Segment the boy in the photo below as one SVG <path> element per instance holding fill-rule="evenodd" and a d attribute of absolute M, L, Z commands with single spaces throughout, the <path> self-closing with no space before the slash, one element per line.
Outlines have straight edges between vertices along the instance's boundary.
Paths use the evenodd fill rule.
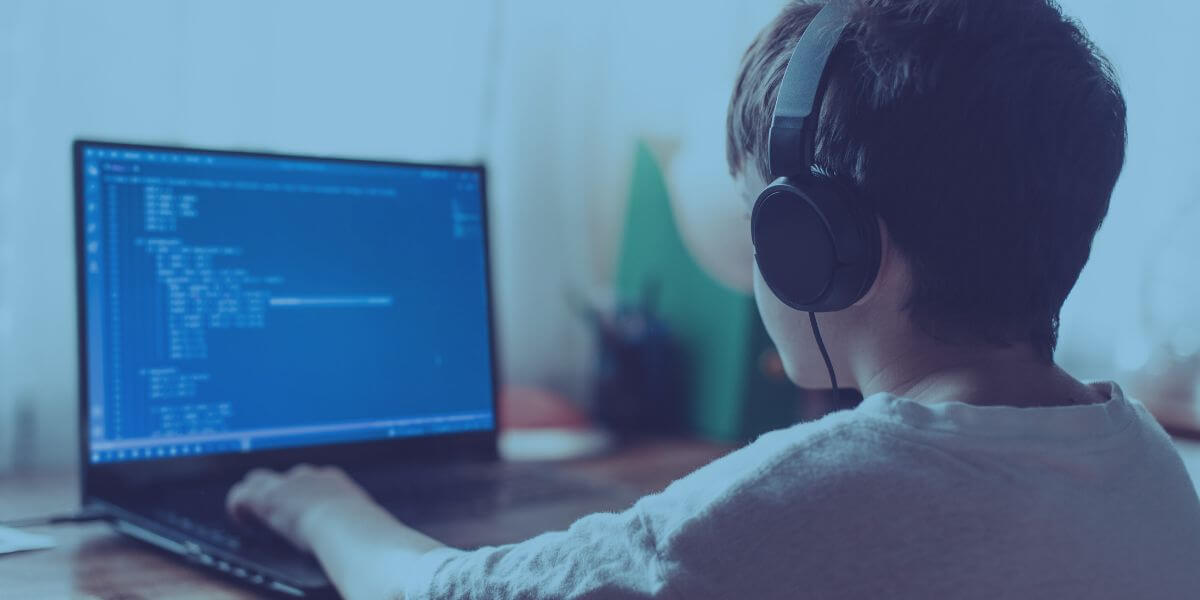
<path fill-rule="evenodd" d="M 844 3 L 844 24 L 826 64 L 812 154 L 814 170 L 857 215 L 865 215 L 877 252 L 858 289 L 836 306 L 809 306 L 789 294 L 785 279 L 818 259 L 802 251 L 782 258 L 758 239 L 764 234 L 768 175 L 781 175 L 773 156 L 772 114 L 793 49 L 823 5 L 794 2 L 758 37 L 744 57 L 728 116 L 728 159 L 754 215 L 756 300 L 790 377 L 801 386 L 823 386 L 826 369 L 863 392 L 859 408 L 773 432 L 619 513 L 587 516 L 569 528 L 514 545 L 467 552 L 449 549 L 395 521 L 340 471 L 300 466 L 284 475 L 255 471 L 229 493 L 230 511 L 261 520 L 318 558 L 347 598 L 1123 598 L 1183 598 L 1200 592 L 1200 502 L 1169 440 L 1145 410 L 1112 383 L 1084 385 L 1053 364 L 1059 310 L 1087 258 L 1124 159 L 1126 107 L 1106 61 L 1050 0 L 832 0 Z M 812 337 L 818 321 L 817 310 L 829 351 Z"/>

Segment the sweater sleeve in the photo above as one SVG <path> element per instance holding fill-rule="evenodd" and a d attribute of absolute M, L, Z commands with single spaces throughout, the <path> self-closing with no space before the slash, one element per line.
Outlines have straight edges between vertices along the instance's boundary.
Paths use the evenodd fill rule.
<path fill-rule="evenodd" d="M 796 565 L 780 560 L 773 549 L 758 542 L 763 539 L 778 540 L 779 547 L 791 547 L 804 520 L 786 518 L 781 512 L 805 510 L 803 500 L 791 491 L 811 483 L 804 473 L 793 472 L 800 461 L 788 459 L 806 451 L 806 444 L 795 444 L 798 432 L 774 431 L 678 480 L 659 493 L 648 495 L 624 512 L 592 514 L 577 521 L 566 530 L 544 534 L 520 543 L 471 551 L 443 549 L 432 552 L 407 568 L 405 600 L 438 600 L 573 599 L 580 598 L 614 600 L 661 598 L 701 599 L 739 596 L 735 590 L 769 583 L 755 580 L 755 573 L 794 572 Z M 828 436 L 835 439 L 841 436 L 835 431 Z"/>
<path fill-rule="evenodd" d="M 428 553 L 409 568 L 403 600 L 482 599 L 490 600 L 556 598 L 646 599 L 663 597 L 664 583 L 655 537 L 641 515 L 646 499 L 622 513 L 597 513 L 578 520 L 566 530 L 544 534 L 520 543 L 468 551 L 441 549 Z"/>

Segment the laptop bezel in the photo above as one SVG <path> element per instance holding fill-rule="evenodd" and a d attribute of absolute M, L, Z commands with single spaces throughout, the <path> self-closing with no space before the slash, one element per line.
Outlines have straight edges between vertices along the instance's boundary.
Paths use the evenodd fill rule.
<path fill-rule="evenodd" d="M 384 463 L 435 463 L 443 461 L 490 461 L 498 459 L 499 391 L 499 360 L 497 348 L 488 211 L 486 167 L 480 164 L 425 163 L 253 151 L 209 149 L 184 146 L 117 142 L 94 139 L 75 139 L 72 146 L 74 194 L 79 400 L 78 404 L 81 489 L 84 505 L 94 498 L 119 504 L 126 499 L 143 499 L 157 490 L 184 482 L 224 481 L 238 477 L 253 468 L 282 468 L 301 463 L 335 465 L 351 468 Z M 90 439 L 88 426 L 89 380 L 83 173 L 83 151 L 87 146 L 154 151 L 174 151 L 200 154 L 305 160 L 388 166 L 432 168 L 479 173 L 490 365 L 492 371 L 491 402 L 494 418 L 493 427 L 488 430 L 315 445 L 256 451 L 92 464 L 90 460 Z"/>

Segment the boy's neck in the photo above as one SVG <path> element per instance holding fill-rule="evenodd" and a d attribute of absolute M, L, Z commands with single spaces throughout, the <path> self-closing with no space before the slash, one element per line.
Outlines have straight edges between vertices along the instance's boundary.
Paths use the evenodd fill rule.
<path fill-rule="evenodd" d="M 851 362 L 851 373 L 865 397 L 883 392 L 925 403 L 934 403 L 954 401 L 983 406 L 1014 406 L 1021 407 L 1062 406 L 1106 401 L 1095 390 L 1073 378 L 1051 361 L 1041 359 L 1030 346 L 988 347 L 948 345 L 924 338 L 917 342 L 910 338 L 903 343 L 877 346 L 876 351 L 858 352 Z"/>

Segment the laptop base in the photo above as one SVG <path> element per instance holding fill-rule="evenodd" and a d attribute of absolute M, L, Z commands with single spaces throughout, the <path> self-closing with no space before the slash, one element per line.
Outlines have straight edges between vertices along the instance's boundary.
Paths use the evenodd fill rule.
<path fill-rule="evenodd" d="M 625 509 L 638 496 L 630 490 L 601 485 L 543 465 L 502 463 L 467 464 L 448 466 L 364 470 L 351 474 L 377 501 L 401 521 L 450 546 L 466 549 L 517 542 L 547 531 L 563 529 L 582 516 L 599 511 Z M 126 506 L 106 505 L 118 531 L 176 555 L 193 564 L 268 592 L 291 597 L 328 597 L 334 592 L 317 561 L 268 531 L 246 528 L 231 521 L 224 511 L 224 496 L 231 482 L 214 482 L 171 491 L 151 502 Z"/>

